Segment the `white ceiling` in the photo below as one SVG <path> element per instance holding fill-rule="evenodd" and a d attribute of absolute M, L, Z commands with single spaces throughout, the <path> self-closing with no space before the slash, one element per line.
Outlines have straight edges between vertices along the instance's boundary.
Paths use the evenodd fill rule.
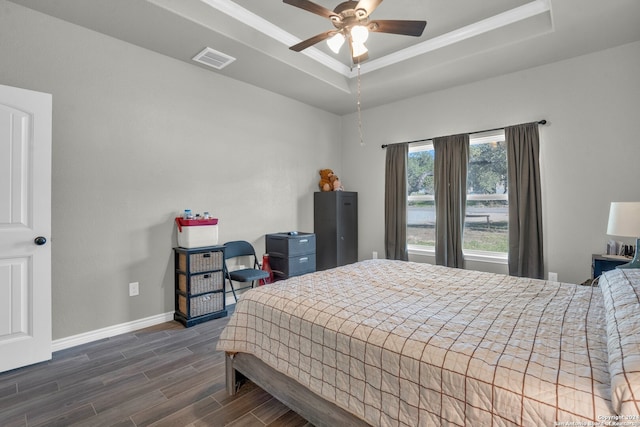
<path fill-rule="evenodd" d="M 524 69 L 640 40 L 640 0 L 386 0 L 372 13 L 372 19 L 398 19 L 427 20 L 427 26 L 421 38 L 372 32 L 367 43 L 370 59 L 361 65 L 362 109 L 368 108 L 424 93 Z M 336 56 L 322 42 L 297 54 L 287 47 L 334 27 L 325 18 L 275 0 L 9 0 L 16 3 L 229 77 L 249 83 L 337 114 L 355 112 L 357 93 L 357 70 L 351 66 L 347 48 Z M 237 59 L 220 71 L 195 63 L 191 58 L 208 46 Z M 332 10 L 341 0 L 315 0 L 317 4 Z"/>

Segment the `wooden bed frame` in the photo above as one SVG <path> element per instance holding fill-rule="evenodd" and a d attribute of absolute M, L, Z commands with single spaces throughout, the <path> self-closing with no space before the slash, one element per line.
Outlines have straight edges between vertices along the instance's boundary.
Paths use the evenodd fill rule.
<path fill-rule="evenodd" d="M 245 353 L 226 353 L 225 361 L 226 371 L 226 388 L 229 395 L 235 395 L 243 377 L 247 378 L 317 427 L 352 426 L 370 426 L 366 422 L 331 402 L 319 396 L 296 381 L 277 371 L 269 366 L 253 355 Z"/>

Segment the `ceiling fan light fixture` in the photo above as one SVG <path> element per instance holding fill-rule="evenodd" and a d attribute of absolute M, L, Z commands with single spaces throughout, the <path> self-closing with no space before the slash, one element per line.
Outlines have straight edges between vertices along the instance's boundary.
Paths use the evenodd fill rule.
<path fill-rule="evenodd" d="M 333 36 L 327 40 L 327 43 L 330 48 L 334 53 L 338 54 L 342 45 L 344 44 L 345 38 L 344 36 L 340 31 Z"/>
<path fill-rule="evenodd" d="M 358 64 L 369 59 L 368 50 L 364 44 L 367 40 L 370 32 L 404 35 L 420 37 L 426 25 L 426 21 L 406 20 L 382 20 L 370 21 L 370 15 L 384 0 L 344 0 L 339 4 L 332 11 L 310 0 L 282 0 L 285 3 L 329 19 L 336 29 L 325 31 L 289 47 L 289 49 L 298 52 L 310 47 L 321 41 L 327 41 L 332 51 L 338 54 L 342 44 L 347 40 L 350 49 L 353 64 Z"/>
<path fill-rule="evenodd" d="M 352 40 L 354 45 L 357 44 L 363 44 L 368 38 L 369 32 L 366 26 L 356 25 L 351 28 L 350 32 Z"/>

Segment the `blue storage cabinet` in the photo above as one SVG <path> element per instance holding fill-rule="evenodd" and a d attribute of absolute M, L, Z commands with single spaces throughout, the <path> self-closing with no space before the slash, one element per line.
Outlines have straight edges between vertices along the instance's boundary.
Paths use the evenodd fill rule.
<path fill-rule="evenodd" d="M 316 271 L 316 237 L 314 233 L 297 232 L 297 234 L 287 233 L 275 233 L 266 235 L 266 253 L 268 253 L 270 266 L 274 273 L 275 279 L 284 279 L 309 273 Z"/>

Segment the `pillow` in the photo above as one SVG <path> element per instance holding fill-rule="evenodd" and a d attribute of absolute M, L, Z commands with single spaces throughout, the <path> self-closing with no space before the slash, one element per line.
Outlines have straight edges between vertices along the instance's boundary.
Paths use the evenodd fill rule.
<path fill-rule="evenodd" d="M 607 272 L 602 275 L 599 282 L 603 294 L 607 323 L 607 338 L 609 365 L 611 380 L 611 394 L 613 408 L 620 416 L 640 415 L 640 269 L 616 269 Z"/>

